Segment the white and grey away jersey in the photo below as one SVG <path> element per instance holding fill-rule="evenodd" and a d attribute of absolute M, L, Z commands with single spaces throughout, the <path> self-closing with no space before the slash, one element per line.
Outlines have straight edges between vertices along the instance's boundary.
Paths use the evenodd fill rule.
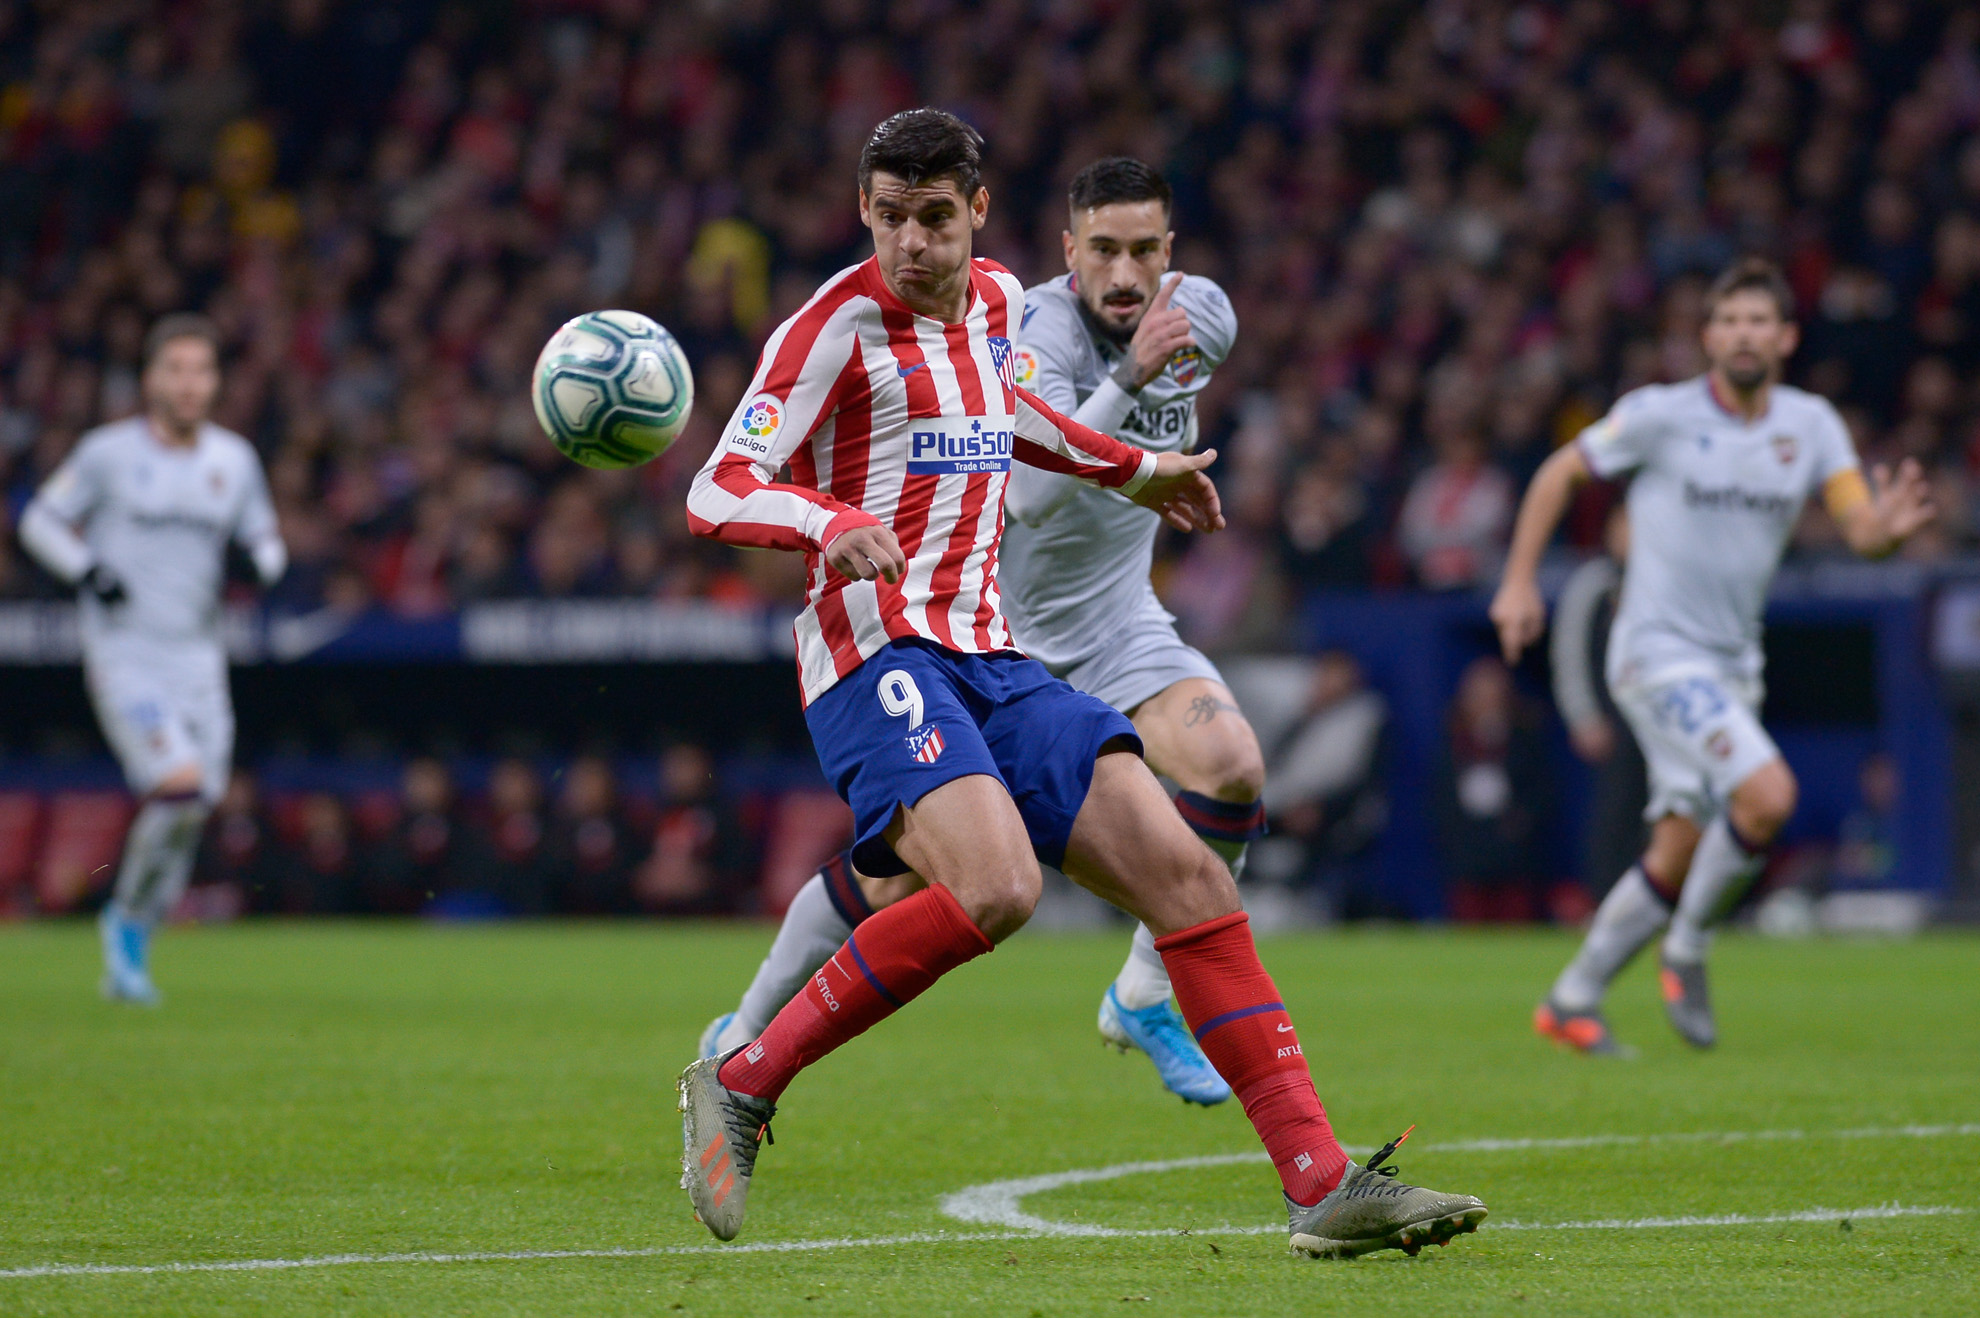
<path fill-rule="evenodd" d="M 231 537 L 247 550 L 264 582 L 278 578 L 287 562 L 260 460 L 247 439 L 213 424 L 202 425 L 193 446 L 165 445 L 141 416 L 107 425 L 85 434 L 74 451 L 39 490 L 21 518 L 21 541 L 56 575 L 73 584 L 99 563 L 124 583 L 128 599 L 108 608 L 85 591 L 81 602 L 85 652 L 125 640 L 219 642 L 225 544 Z"/>
<path fill-rule="evenodd" d="M 1703 665 L 1751 682 L 1760 679 L 1762 616 L 1772 578 L 1808 498 L 1835 475 L 1859 466 L 1848 431 L 1831 403 L 1816 395 L 1780 384 L 1772 388 L 1768 411 L 1750 424 L 1719 405 L 1705 376 L 1679 384 L 1641 388 L 1623 397 L 1605 418 L 1582 433 L 1577 441 L 1593 473 L 1605 479 L 1635 473 L 1627 498 L 1632 542 L 1606 663 L 1611 686 L 1635 685 L 1681 668 Z"/>
<path fill-rule="evenodd" d="M 1004 606 L 1018 645 L 1056 672 L 1077 664 L 1107 646 L 1109 636 L 1152 608 L 1160 610 L 1149 581 L 1159 516 L 1119 494 L 1029 466 L 1014 467 L 1005 500 L 1009 517 L 998 571 Z M 1177 354 L 1162 374 L 1131 396 L 1109 378 L 1124 357 L 1124 346 L 1095 331 L 1083 313 L 1071 274 L 1029 288 L 1015 355 L 1017 382 L 1054 408 L 1123 441 L 1153 452 L 1192 450 L 1197 440 L 1196 398 L 1228 355 L 1236 333 L 1235 311 L 1221 288 L 1205 277 L 1185 276 L 1170 302 L 1188 315 L 1196 347 Z"/>

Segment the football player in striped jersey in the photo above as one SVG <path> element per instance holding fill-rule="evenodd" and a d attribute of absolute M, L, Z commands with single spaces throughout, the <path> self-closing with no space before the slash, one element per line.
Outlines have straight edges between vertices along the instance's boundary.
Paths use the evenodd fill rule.
<path fill-rule="evenodd" d="M 1484 1219 L 1481 1201 L 1400 1184 L 1380 1156 L 1357 1168 L 1339 1144 L 1316 1094 L 1296 1028 L 1257 954 L 1229 869 L 1184 823 L 1141 756 L 1142 740 L 1126 717 L 1015 651 L 995 583 L 1004 490 L 1014 460 L 1117 489 L 1182 529 L 1217 530 L 1224 523 L 1205 468 L 1215 454 L 1149 453 L 1071 420 L 1016 384 L 1013 349 L 1024 293 L 1008 270 L 970 254 L 990 201 L 980 179 L 980 137 L 952 114 L 923 108 L 881 123 L 861 155 L 858 198 L 876 256 L 836 276 L 769 339 L 750 390 L 688 496 L 692 529 L 730 543 L 803 551 L 809 570 L 808 602 L 795 627 L 806 715 L 823 770 L 855 812 L 854 863 L 876 877 L 913 871 L 926 885 L 862 922 L 753 1041 L 690 1065 L 678 1083 L 684 1130 L 682 1180 L 698 1218 L 721 1240 L 740 1232 L 750 1179 L 778 1099 L 799 1072 L 903 1007 L 950 970 L 990 950 L 1030 918 L 1045 861 L 1149 925 L 1190 1029 L 1244 1106 L 1280 1177 L 1293 1248 L 1328 1257 L 1443 1242 Z"/>
<path fill-rule="evenodd" d="M 1007 612 L 1019 646 L 1057 676 L 1128 715 L 1141 735 L 1150 767 L 1177 784 L 1177 812 L 1238 875 L 1249 842 L 1263 831 L 1263 759 L 1255 735 L 1213 662 L 1181 639 L 1149 582 L 1158 516 L 1115 492 L 1033 466 L 1014 467 L 1005 496 L 1007 524 L 999 572 Z M 1237 322 L 1229 300 L 1213 280 L 1169 273 L 1171 192 L 1161 175 L 1141 161 L 1116 156 L 1089 164 L 1071 183 L 1064 247 L 1068 273 L 1029 288 L 1015 358 L 1016 382 L 1072 418 L 1151 452 L 1192 452 L 1198 444 L 1196 401 L 1233 346 Z M 792 901 L 778 935 L 736 1010 L 713 1021 L 701 1041 L 708 1057 L 753 1038 L 865 916 L 918 887 L 911 875 L 887 880 L 859 874 L 844 852 L 829 860 Z M 1098 1030 L 1116 1048 L 1146 1052 L 1164 1086 L 1188 1101 L 1209 1105 L 1229 1099 L 1230 1088 L 1202 1053 L 1172 1003 L 1170 978 L 1145 923 L 1136 928 L 1127 960 L 1100 1000 Z"/>

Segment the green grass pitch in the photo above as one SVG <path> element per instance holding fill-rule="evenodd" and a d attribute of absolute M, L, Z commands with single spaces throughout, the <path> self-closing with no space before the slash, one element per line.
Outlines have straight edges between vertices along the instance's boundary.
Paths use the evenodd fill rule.
<path fill-rule="evenodd" d="M 1363 1151 L 1418 1122 L 1398 1158 L 1407 1179 L 1486 1198 L 1494 1219 L 1446 1249 L 1328 1264 L 1288 1257 L 1283 1235 L 1214 1231 L 1282 1223 L 1269 1167 L 1236 1161 L 1059 1186 L 1017 1203 L 1045 1220 L 1147 1232 L 1088 1238 L 1020 1233 L 943 1216 L 942 1196 L 986 1182 L 1142 1161 L 1242 1154 L 1257 1147 L 1235 1103 L 1206 1112 L 1161 1094 L 1145 1059 L 1104 1051 L 1092 1027 L 1097 997 L 1125 949 L 1127 935 L 1022 935 L 798 1080 L 762 1159 L 740 1245 L 839 1240 L 837 1247 L 745 1252 L 713 1246 L 679 1193 L 672 1081 L 706 1020 L 732 1002 L 768 941 L 768 929 L 694 926 L 245 925 L 167 932 L 156 951 L 163 1010 L 117 1008 L 95 999 L 94 930 L 75 923 L 0 927 L 0 1314 L 413 1314 L 1279 1314 L 1298 1313 L 1980 1313 L 1980 941 L 1952 935 L 1905 943 L 1722 941 L 1715 963 L 1724 1039 L 1715 1054 L 1688 1053 L 1663 1023 L 1648 969 L 1633 967 L 1612 999 L 1614 1025 L 1643 1055 L 1627 1063 L 1560 1055 L 1530 1034 L 1528 1012 L 1572 944 L 1553 933 L 1369 932 L 1266 940 L 1263 952 L 1302 1028 L 1320 1091 L 1345 1142 Z M 49 1274 L 42 1264 L 153 1265 L 380 1255 L 616 1250 L 621 1256 L 339 1263 L 302 1268 Z M 1815 1220 L 1645 1227 L 1642 1219 L 1785 1215 L 1835 1209 Z M 1622 1136 L 1568 1147 L 1457 1147 L 1470 1140 Z M 1894 1204 L 1941 1214 L 1838 1219 L 1840 1211 Z"/>

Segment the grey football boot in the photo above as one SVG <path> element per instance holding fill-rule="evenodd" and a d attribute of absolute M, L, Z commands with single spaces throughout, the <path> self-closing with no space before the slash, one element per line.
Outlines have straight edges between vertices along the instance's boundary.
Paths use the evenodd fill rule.
<path fill-rule="evenodd" d="M 1317 1258 L 1348 1258 L 1385 1248 L 1400 1248 L 1413 1257 L 1426 1244 L 1444 1245 L 1457 1235 L 1475 1231 L 1489 1213 L 1483 1202 L 1473 1196 L 1442 1193 L 1402 1183 L 1396 1177 L 1396 1168 L 1382 1164 L 1411 1133 L 1406 1131 L 1360 1166 L 1350 1160 L 1341 1183 L 1314 1206 L 1304 1208 L 1287 1197 L 1291 1251 Z"/>
<path fill-rule="evenodd" d="M 1709 1049 L 1716 1044 L 1716 1023 L 1710 1000 L 1708 982 L 1704 962 L 1683 962 L 1660 955 L 1660 987 L 1669 1021 L 1686 1042 L 1699 1049 Z"/>
<path fill-rule="evenodd" d="M 768 1124 L 776 1111 L 774 1102 L 730 1091 L 719 1081 L 718 1072 L 726 1058 L 703 1058 L 690 1065 L 679 1078 L 679 1109 L 683 1116 L 682 1188 L 688 1192 L 695 1215 L 719 1240 L 730 1241 L 739 1233 L 744 1217 L 748 1188 L 758 1151 L 765 1140 L 774 1143 Z"/>

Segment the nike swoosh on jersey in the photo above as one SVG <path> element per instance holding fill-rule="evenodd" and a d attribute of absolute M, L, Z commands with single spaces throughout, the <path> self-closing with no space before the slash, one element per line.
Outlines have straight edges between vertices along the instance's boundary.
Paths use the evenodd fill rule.
<path fill-rule="evenodd" d="M 901 378 L 905 378 L 926 366 L 926 362 L 922 362 L 907 366 L 899 366 L 897 369 Z"/>

